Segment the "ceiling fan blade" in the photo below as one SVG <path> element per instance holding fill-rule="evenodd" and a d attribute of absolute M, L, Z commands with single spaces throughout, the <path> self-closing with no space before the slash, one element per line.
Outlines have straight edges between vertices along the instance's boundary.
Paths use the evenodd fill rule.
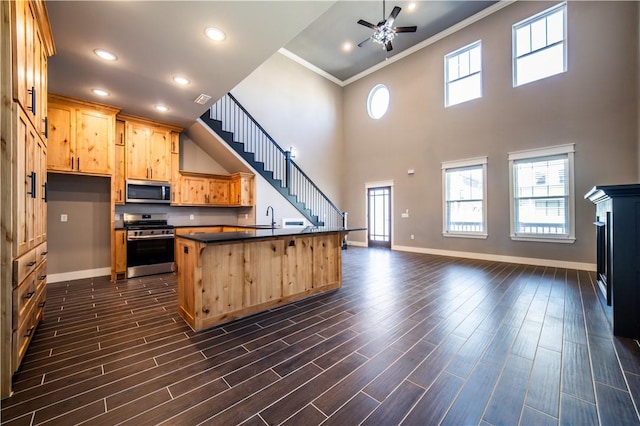
<path fill-rule="evenodd" d="M 417 28 L 417 26 L 406 26 L 404 27 L 397 27 L 393 28 L 393 30 L 395 33 L 399 33 L 416 32 Z"/>
<path fill-rule="evenodd" d="M 385 45 L 385 50 L 388 52 L 392 50 L 393 50 L 392 44 L 391 41 L 388 41 Z"/>
<path fill-rule="evenodd" d="M 391 27 L 391 26 L 401 10 L 401 8 L 397 6 L 395 6 L 386 22 L 387 26 Z"/>
<path fill-rule="evenodd" d="M 370 41 L 372 37 L 370 37 L 366 39 L 357 45 L 359 46 L 357 47 L 361 47 L 368 43 Z"/>
<path fill-rule="evenodd" d="M 376 29 L 377 27 L 377 26 L 361 19 L 357 22 L 357 23 L 361 25 L 365 26 L 372 29 Z"/>

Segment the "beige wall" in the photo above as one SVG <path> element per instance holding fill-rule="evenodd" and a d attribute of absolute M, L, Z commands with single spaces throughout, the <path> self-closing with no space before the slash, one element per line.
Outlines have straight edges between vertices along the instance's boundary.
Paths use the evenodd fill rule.
<path fill-rule="evenodd" d="M 374 181 L 394 180 L 394 244 L 400 246 L 581 262 L 595 263 L 593 206 L 582 197 L 593 185 L 636 182 L 638 175 L 637 84 L 638 4 L 634 2 L 572 2 L 568 5 L 568 72 L 516 88 L 512 87 L 511 54 L 511 28 L 513 24 L 557 3 L 518 2 L 438 42 L 347 86 L 344 91 L 345 187 L 344 206 L 352 226 L 365 226 L 365 183 Z M 516 242 L 509 239 L 508 152 L 557 145 L 575 142 L 576 243 L 571 244 Z M 442 237 L 442 193 L 441 162 L 488 155 L 488 240 L 448 238 Z M 482 40 L 483 58 L 483 98 L 445 109 L 443 97 L 443 55 L 478 40 Z M 378 121 L 368 118 L 365 101 L 371 88 L 378 83 L 385 83 L 391 91 L 390 111 Z M 365 241 L 364 232 L 349 236 L 352 241 Z M 402 219 L 400 213 L 409 208 L 410 218 Z M 415 175 L 407 176 L 407 169 L 415 169 Z"/>
<path fill-rule="evenodd" d="M 48 247 L 47 275 L 76 271 L 92 270 L 110 267 L 110 178 L 78 176 L 48 173 L 48 217 L 47 221 Z M 61 222 L 61 214 L 67 214 L 67 222 Z"/>
<path fill-rule="evenodd" d="M 283 149 L 288 150 L 291 145 L 297 149 L 298 156 L 295 161 L 302 169 L 338 207 L 342 208 L 340 196 L 342 183 L 343 111 L 342 88 L 280 54 L 276 53 L 234 89 L 232 93 L 239 101 Z"/>

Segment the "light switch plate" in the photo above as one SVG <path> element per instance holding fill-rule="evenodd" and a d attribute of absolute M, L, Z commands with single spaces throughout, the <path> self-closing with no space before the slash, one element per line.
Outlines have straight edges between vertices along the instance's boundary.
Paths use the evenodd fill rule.
<path fill-rule="evenodd" d="M 68 215 L 66 214 L 61 214 L 60 219 L 61 222 L 67 222 L 68 220 Z"/>
<path fill-rule="evenodd" d="M 195 215 L 194 214 L 190 214 L 189 216 L 189 220 L 193 220 L 195 219 Z"/>

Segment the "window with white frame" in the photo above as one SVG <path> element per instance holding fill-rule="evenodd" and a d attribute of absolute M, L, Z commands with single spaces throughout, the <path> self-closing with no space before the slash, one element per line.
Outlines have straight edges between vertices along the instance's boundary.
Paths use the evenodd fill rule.
<path fill-rule="evenodd" d="M 511 238 L 515 240 L 529 240 L 553 242 L 567 242 L 571 243 L 575 241 L 573 172 L 574 156 L 574 143 L 553 147 L 509 153 L 511 209 Z"/>
<path fill-rule="evenodd" d="M 487 238 L 486 216 L 486 186 L 487 156 L 466 160 L 446 162 L 442 162 L 444 207 L 443 218 L 443 235 L 459 237 Z"/>
<path fill-rule="evenodd" d="M 455 51 L 445 56 L 445 106 L 450 106 L 478 98 L 482 97 L 481 58 L 481 41 L 478 41 Z"/>
<path fill-rule="evenodd" d="M 514 87 L 564 72 L 567 68 L 566 53 L 566 2 L 560 4 L 518 23 L 513 26 L 513 69 Z"/>

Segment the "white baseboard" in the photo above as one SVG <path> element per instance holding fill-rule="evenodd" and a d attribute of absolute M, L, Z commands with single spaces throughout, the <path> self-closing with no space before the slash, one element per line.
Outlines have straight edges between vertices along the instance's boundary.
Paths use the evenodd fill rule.
<path fill-rule="evenodd" d="M 588 263 L 546 259 L 511 256 L 493 254 L 457 251 L 427 248 L 392 245 L 392 250 L 408 252 L 454 257 L 510 263 L 540 266 L 546 266 L 571 269 L 590 271 L 596 271 L 596 263 Z M 368 247 L 367 242 L 362 242 L 349 240 L 348 245 L 363 247 Z"/>
<path fill-rule="evenodd" d="M 368 247 L 368 244 L 365 242 L 361 242 L 357 241 L 347 240 L 347 245 L 349 245 L 361 247 Z"/>
<path fill-rule="evenodd" d="M 111 276 L 111 270 L 109 266 L 104 268 L 92 269 L 88 270 L 76 271 L 54 274 L 47 275 L 47 283 L 53 283 L 73 280 L 82 279 L 105 276 Z"/>

